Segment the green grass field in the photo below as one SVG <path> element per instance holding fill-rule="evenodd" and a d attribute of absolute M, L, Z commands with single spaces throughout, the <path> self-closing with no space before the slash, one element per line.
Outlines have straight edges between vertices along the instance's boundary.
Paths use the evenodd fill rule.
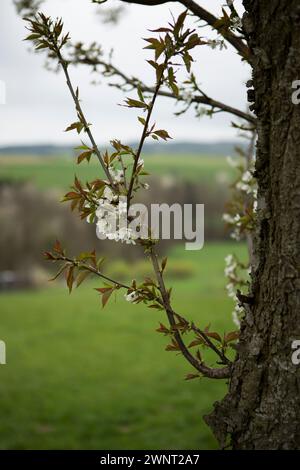
<path fill-rule="evenodd" d="M 192 371 L 183 358 L 173 353 L 164 351 L 167 339 L 154 331 L 164 318 L 163 313 L 138 305 L 127 304 L 120 293 L 116 303 L 112 302 L 102 311 L 97 293 L 91 288 L 97 284 L 86 284 L 71 295 L 60 285 L 37 292 L 6 293 L 0 295 L 1 313 L 1 337 L 7 344 L 7 365 L 1 366 L 0 407 L 1 412 L 0 449 L 217 449 L 217 443 L 201 417 L 212 409 L 213 402 L 224 395 L 226 388 L 224 381 L 211 381 L 207 379 L 184 381 L 184 375 Z M 225 255 L 232 251 L 243 256 L 247 255 L 244 246 L 233 244 L 210 244 L 199 252 L 186 252 L 176 249 L 172 256 L 178 260 L 183 258 L 194 263 L 196 274 L 192 279 L 172 282 L 174 289 L 174 304 L 176 309 L 203 327 L 209 323 L 219 331 L 235 329 L 230 314 L 232 306 L 225 293 L 223 272 Z"/>
<path fill-rule="evenodd" d="M 100 171 L 99 177 L 102 175 L 97 159 L 91 160 L 90 164 L 84 162 L 80 165 L 75 164 L 75 158 L 61 157 L 48 157 L 6 156 L 0 158 L 0 180 L 7 178 L 18 180 L 32 180 L 40 189 L 51 188 L 61 188 L 65 191 L 73 182 L 75 174 L 84 181 L 91 181 L 97 177 L 97 171 Z M 145 169 L 152 174 L 161 176 L 165 175 L 195 182 L 207 182 L 207 184 L 215 183 L 225 178 L 229 180 L 232 172 L 224 157 L 220 156 L 206 156 L 162 155 L 164 156 L 144 155 Z"/>

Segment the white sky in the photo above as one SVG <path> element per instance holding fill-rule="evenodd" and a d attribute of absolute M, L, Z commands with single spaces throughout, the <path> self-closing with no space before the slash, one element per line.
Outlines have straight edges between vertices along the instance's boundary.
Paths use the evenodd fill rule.
<path fill-rule="evenodd" d="M 44 57 L 28 52 L 28 43 L 22 41 L 26 34 L 24 23 L 16 14 L 12 0 L 0 0 L 1 23 L 0 38 L 1 43 L 0 60 L 0 79 L 6 83 L 6 105 L 0 105 L 0 145 L 42 143 L 59 143 L 66 144 L 76 142 L 76 133 L 63 133 L 67 125 L 76 119 L 72 102 L 65 85 L 62 74 L 53 74 L 43 68 Z M 96 39 L 107 52 L 114 47 L 114 62 L 126 72 L 140 77 L 149 84 L 153 84 L 153 70 L 144 60 L 151 58 L 151 51 L 142 50 L 145 44 L 141 38 L 151 35 L 147 30 L 165 25 L 170 19 L 170 9 L 175 16 L 184 8 L 175 2 L 153 7 L 134 5 L 128 5 L 127 13 L 117 26 L 104 25 L 95 12 L 100 9 L 119 4 L 116 0 L 110 0 L 102 6 L 93 5 L 90 0 L 46 0 L 42 7 L 42 11 L 53 16 L 63 16 L 66 30 L 70 31 L 72 39 L 88 43 Z M 85 66 L 71 70 L 74 84 L 79 86 L 84 109 L 89 121 L 93 123 L 93 130 L 99 143 L 103 143 L 113 138 L 136 140 L 140 131 L 135 112 L 116 105 L 122 102 L 122 95 L 119 91 L 107 86 L 105 78 L 97 88 L 90 83 L 94 77 Z M 197 60 L 193 70 L 198 77 L 204 91 L 210 96 L 242 109 L 246 109 L 246 92 L 244 84 L 249 78 L 249 69 L 230 46 L 225 52 L 213 51 L 206 46 L 198 48 Z M 212 120 L 206 117 L 196 121 L 192 110 L 180 117 L 174 117 L 174 101 L 166 98 L 160 98 L 154 114 L 158 127 L 167 129 L 172 137 L 179 140 L 210 141 L 234 138 L 237 132 L 230 128 L 231 116 L 227 114 L 217 114 Z M 199 3 L 216 14 L 220 13 L 223 0 L 201 0 Z"/>

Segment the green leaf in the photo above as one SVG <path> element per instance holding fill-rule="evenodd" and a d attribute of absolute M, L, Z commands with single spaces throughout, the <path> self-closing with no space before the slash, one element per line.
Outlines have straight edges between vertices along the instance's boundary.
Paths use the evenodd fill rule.
<path fill-rule="evenodd" d="M 66 272 L 66 277 L 67 285 L 69 289 L 69 293 L 71 293 L 73 285 L 74 279 L 74 266 L 70 266 L 70 267 Z"/>
<path fill-rule="evenodd" d="M 101 288 L 96 288 L 95 290 L 99 292 L 102 297 L 102 304 L 103 308 L 104 308 L 108 301 L 111 295 L 115 289 L 115 287 L 105 287 Z"/>
<path fill-rule="evenodd" d="M 103 308 L 104 308 L 108 301 L 110 297 L 114 290 L 113 288 L 109 290 L 102 295 L 102 304 Z"/>
<path fill-rule="evenodd" d="M 65 129 L 65 133 L 66 132 L 73 130 L 77 130 L 77 133 L 80 134 L 80 133 L 84 127 L 84 124 L 82 122 L 78 121 L 73 123 Z"/>
<path fill-rule="evenodd" d="M 137 91 L 139 98 L 141 101 L 141 102 L 145 102 L 142 90 L 141 89 L 140 85 L 138 85 Z"/>
<path fill-rule="evenodd" d="M 82 283 L 91 273 L 91 272 L 86 270 L 81 272 L 80 272 L 77 277 L 76 282 L 76 287 L 79 287 Z"/>
<path fill-rule="evenodd" d="M 230 343 L 228 342 L 234 341 L 238 339 L 240 335 L 239 331 L 235 330 L 237 331 L 233 331 L 226 334 L 224 340 L 225 343 Z"/>
<path fill-rule="evenodd" d="M 139 122 L 144 126 L 146 124 L 146 120 L 144 118 L 140 117 L 138 117 Z"/>
<path fill-rule="evenodd" d="M 163 259 L 161 265 L 161 272 L 163 273 L 165 269 L 167 262 L 168 258 L 166 257 L 164 258 Z"/>
<path fill-rule="evenodd" d="M 56 240 L 54 245 L 53 249 L 56 253 L 61 254 L 63 253 L 62 247 L 60 242 L 58 241 L 60 240 Z"/>
<path fill-rule="evenodd" d="M 187 72 L 189 73 L 191 69 L 191 63 L 193 60 L 193 59 L 189 53 L 187 52 L 185 52 L 183 56 L 183 61 L 184 61 Z"/>
<path fill-rule="evenodd" d="M 218 342 L 222 342 L 222 340 L 219 334 L 215 332 L 205 332 L 206 336 L 214 339 L 218 341 Z"/>
<path fill-rule="evenodd" d="M 177 37 L 184 23 L 185 19 L 187 15 L 188 10 L 185 10 L 184 12 L 180 14 L 173 29 L 173 34 L 174 32 L 175 37 Z"/>
<path fill-rule="evenodd" d="M 148 108 L 148 105 L 145 103 L 141 101 L 136 100 L 129 98 L 126 99 L 126 104 L 128 107 L 143 108 L 145 109 Z"/>
<path fill-rule="evenodd" d="M 58 271 L 55 275 L 55 276 L 49 279 L 49 281 L 53 281 L 57 279 L 62 273 L 65 270 L 67 266 L 65 263 L 64 265 L 62 265 Z"/>
<path fill-rule="evenodd" d="M 31 34 L 24 39 L 25 40 L 35 40 L 39 38 L 40 36 L 40 34 L 38 33 L 34 33 L 32 34 Z"/>
<path fill-rule="evenodd" d="M 192 380 L 197 378 L 201 378 L 201 375 L 200 374 L 196 374 L 190 373 L 185 376 L 185 380 Z"/>
<path fill-rule="evenodd" d="M 93 150 L 90 150 L 86 151 L 80 154 L 77 159 L 77 164 L 80 164 L 83 160 L 87 160 L 89 162 L 91 157 L 93 153 Z"/>
<path fill-rule="evenodd" d="M 166 130 L 165 130 L 159 129 L 161 130 L 157 130 L 153 132 L 153 134 L 161 138 L 166 141 L 168 139 L 172 139 Z"/>
<path fill-rule="evenodd" d="M 164 325 L 161 323 L 160 322 L 160 327 L 156 329 L 157 332 L 162 333 L 165 335 L 166 335 L 170 334 L 170 330 Z"/>

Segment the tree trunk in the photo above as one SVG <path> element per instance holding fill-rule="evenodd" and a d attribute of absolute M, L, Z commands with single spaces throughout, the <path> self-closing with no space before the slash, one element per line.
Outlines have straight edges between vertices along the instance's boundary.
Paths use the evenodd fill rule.
<path fill-rule="evenodd" d="M 300 78 L 300 9 L 299 0 L 243 0 L 246 11 L 243 22 L 249 36 L 248 41 L 254 56 L 253 65 L 254 109 L 258 118 L 258 135 L 256 173 L 259 189 L 259 210 L 254 245 L 254 256 L 250 294 L 253 298 L 253 305 L 245 305 L 245 317 L 242 323 L 238 355 L 234 365 L 228 394 L 221 402 L 215 404 L 214 412 L 205 418 L 224 447 L 229 441 L 233 449 L 300 449 L 300 366 L 292 363 L 292 342 L 300 337 L 300 118 L 300 106 L 292 103 L 292 82 Z"/>

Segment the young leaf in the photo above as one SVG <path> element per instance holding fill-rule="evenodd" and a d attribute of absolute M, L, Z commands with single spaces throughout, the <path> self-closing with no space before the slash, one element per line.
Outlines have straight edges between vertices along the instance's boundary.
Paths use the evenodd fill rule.
<path fill-rule="evenodd" d="M 68 270 L 66 272 L 66 277 L 67 285 L 69 289 L 69 293 L 71 293 L 73 285 L 74 279 L 74 266 L 70 266 Z"/>
<path fill-rule="evenodd" d="M 60 244 L 59 240 L 56 240 L 53 248 L 54 251 L 59 254 L 62 254 L 63 250 L 62 249 L 61 242 Z"/>
<path fill-rule="evenodd" d="M 185 380 L 190 380 L 198 378 L 201 378 L 200 374 L 196 374 L 190 373 L 185 376 Z"/>
<path fill-rule="evenodd" d="M 144 108 L 144 109 L 148 108 L 148 105 L 144 102 L 136 100 L 129 98 L 127 98 L 125 102 L 127 107 Z"/>
<path fill-rule="evenodd" d="M 65 133 L 66 132 L 73 130 L 76 130 L 79 135 L 82 130 L 83 130 L 84 126 L 84 124 L 80 121 L 73 123 L 65 129 Z"/>
<path fill-rule="evenodd" d="M 103 308 L 104 308 L 108 301 L 111 295 L 115 289 L 114 287 L 105 287 L 101 288 L 96 288 L 95 290 L 101 293 L 99 294 L 102 295 L 102 304 Z"/>
<path fill-rule="evenodd" d="M 164 258 L 163 259 L 161 265 L 161 272 L 163 273 L 165 269 L 167 262 L 168 258 L 166 257 Z"/>
<path fill-rule="evenodd" d="M 239 331 L 234 331 L 227 333 L 225 336 L 224 341 L 226 344 L 232 341 L 234 341 L 238 339 L 239 337 Z"/>
<path fill-rule="evenodd" d="M 86 151 L 80 154 L 77 159 L 77 163 L 80 164 L 83 160 L 87 160 L 89 162 L 91 157 L 93 153 L 93 150 L 90 150 Z"/>
<path fill-rule="evenodd" d="M 161 138 L 166 141 L 168 139 L 172 139 L 166 130 L 160 129 L 161 130 L 157 130 L 153 132 L 153 134 Z"/>
<path fill-rule="evenodd" d="M 77 277 L 76 282 L 76 287 L 79 287 L 83 282 L 91 273 L 90 271 L 86 270 L 81 272 L 80 272 Z"/>

